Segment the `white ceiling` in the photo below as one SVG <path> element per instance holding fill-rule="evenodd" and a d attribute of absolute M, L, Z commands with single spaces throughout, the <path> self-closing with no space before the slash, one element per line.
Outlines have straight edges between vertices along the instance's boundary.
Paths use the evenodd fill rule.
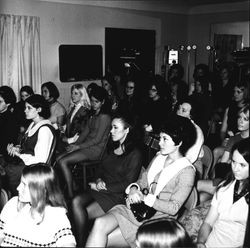
<path fill-rule="evenodd" d="M 70 4 L 74 4 L 96 6 L 115 8 L 130 9 L 137 10 L 141 10 L 157 12 L 183 13 L 187 13 L 191 14 L 215 12 L 244 10 L 249 9 L 249 0 L 143 0 L 145 1 L 139 0 L 36 0 L 39 1 L 54 2 Z"/>

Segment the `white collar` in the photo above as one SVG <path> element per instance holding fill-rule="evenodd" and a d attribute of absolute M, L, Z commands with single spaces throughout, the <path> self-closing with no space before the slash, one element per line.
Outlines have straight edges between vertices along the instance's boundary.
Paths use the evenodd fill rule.
<path fill-rule="evenodd" d="M 33 135 L 34 135 L 35 132 L 43 125 L 47 124 L 52 125 L 50 120 L 45 119 L 47 120 L 43 120 L 39 121 L 36 125 L 34 122 L 31 123 L 26 132 L 26 134 L 27 132 L 29 137 Z"/>

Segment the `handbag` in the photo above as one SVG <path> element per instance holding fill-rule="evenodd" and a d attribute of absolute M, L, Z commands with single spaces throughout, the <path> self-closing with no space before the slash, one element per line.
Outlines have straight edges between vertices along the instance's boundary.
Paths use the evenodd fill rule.
<path fill-rule="evenodd" d="M 137 203 L 130 204 L 130 207 L 132 212 L 134 216 L 138 222 L 142 222 L 144 220 L 150 219 L 156 212 L 156 210 L 152 207 L 150 207 L 143 202 L 142 200 L 141 202 Z M 146 189 L 146 188 L 142 190 L 142 193 L 145 195 L 149 194 L 148 193 L 148 189 Z"/>
<path fill-rule="evenodd" d="M 139 203 L 135 203 L 131 204 L 130 205 L 131 210 L 134 215 L 134 216 L 138 222 L 142 222 L 143 221 L 151 218 L 156 212 L 156 210 L 152 207 L 147 206 L 143 201 Z"/>

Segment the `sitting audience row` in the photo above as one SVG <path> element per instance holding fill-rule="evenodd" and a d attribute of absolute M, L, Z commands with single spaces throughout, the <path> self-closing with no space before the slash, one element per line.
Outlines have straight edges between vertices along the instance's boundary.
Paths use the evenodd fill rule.
<path fill-rule="evenodd" d="M 212 185 L 210 190 L 204 189 L 213 197 L 212 204 L 198 237 L 198 246 L 212 247 L 220 242 L 220 236 L 224 226 L 220 219 L 228 219 L 232 228 L 226 231 L 228 236 L 236 228 L 228 210 L 228 217 L 224 206 L 215 198 L 231 186 L 235 176 L 225 182 L 224 177 L 230 166 L 216 165 L 215 179 L 206 181 L 194 179 L 202 179 L 203 174 L 201 158 L 203 154 L 202 144 L 206 141 L 212 107 L 208 105 L 212 96 L 213 85 L 201 68 L 196 68 L 194 85 L 180 98 L 177 93 L 181 77 L 172 75 L 169 79 L 169 88 L 163 85 L 159 77 L 153 77 L 148 84 L 148 97 L 142 98 L 137 96 L 137 82 L 130 78 L 126 83 L 124 98 L 120 100 L 115 94 L 115 83 L 108 77 L 103 78 L 101 87 L 94 84 L 86 90 L 81 84 L 76 84 L 71 87 L 71 100 L 68 115 L 62 104 L 58 103 L 59 91 L 53 82 L 47 82 L 42 85 L 42 96 L 34 93 L 27 88 L 21 90 L 30 96 L 17 105 L 14 92 L 7 86 L 0 87 L 0 102 L 2 106 L 0 113 L 0 123 L 3 127 L 3 136 L 7 139 L 0 142 L 1 165 L 4 169 L 6 181 L 3 186 L 14 196 L 18 193 L 16 188 L 21 178 L 21 184 L 27 184 L 23 179 L 26 168 L 38 163 L 46 163 L 50 155 L 53 141 L 57 139 L 55 169 L 61 182 L 66 183 L 67 192 L 63 192 L 69 207 L 69 215 L 78 246 L 83 247 L 87 239 L 86 246 L 128 246 L 135 247 L 138 242 L 137 230 L 146 219 L 160 219 L 164 217 L 178 218 L 179 212 L 196 182 L 200 197 L 203 182 Z M 235 150 L 241 154 L 240 148 L 234 148 L 249 138 L 249 105 L 246 104 L 248 83 L 234 85 L 234 98 L 225 113 L 222 127 L 225 128 L 224 122 L 230 123 L 226 129 L 230 131 L 231 120 L 239 114 L 237 127 L 228 141 L 221 160 L 224 163 L 231 163 L 231 152 L 233 152 L 232 162 L 240 160 L 235 154 Z M 102 162 L 98 167 L 96 181 L 89 183 L 89 189 L 82 194 L 75 196 L 71 167 L 83 161 L 99 159 L 104 154 Z M 155 137 L 159 136 L 159 151 L 148 166 L 143 159 L 143 135 Z M 248 183 L 248 177 L 237 179 L 239 198 L 248 195 L 244 185 Z M 242 224 L 241 237 L 238 244 L 243 242 L 245 232 L 246 218 L 242 215 L 240 220 Z M 45 217 L 44 213 L 34 211 L 34 220 Z M 92 230 L 88 238 L 89 220 L 96 219 Z M 8 130 L 7 119 L 13 128 L 9 136 L 5 136 Z M 23 107 L 27 122 L 23 122 L 23 116 L 18 115 Z M 18 198 L 12 205 L 18 204 L 21 198 L 20 193 Z M 74 239 L 65 245 L 75 246 Z M 245 160 L 241 164 L 249 165 L 247 159 L 243 156 Z M 243 196 L 240 192 L 242 187 L 245 190 Z M 128 196 L 123 197 L 124 190 Z M 239 176 L 247 174 L 243 171 Z M 213 206 L 218 207 L 217 213 Z M 61 202 L 58 206 L 64 206 Z M 146 211 L 143 216 L 142 210 Z"/>

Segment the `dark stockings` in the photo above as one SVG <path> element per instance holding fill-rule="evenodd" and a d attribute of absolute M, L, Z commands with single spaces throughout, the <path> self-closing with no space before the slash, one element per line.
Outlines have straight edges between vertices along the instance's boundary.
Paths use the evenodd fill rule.
<path fill-rule="evenodd" d="M 94 199 L 89 192 L 84 192 L 83 194 L 75 197 L 72 202 L 72 212 L 74 224 L 74 230 L 77 243 L 77 247 L 84 247 L 89 231 L 89 220 L 100 216 L 104 214 L 104 212 L 101 208 L 100 206 Z"/>
<path fill-rule="evenodd" d="M 83 150 L 78 150 L 68 153 L 66 153 L 60 156 L 57 160 L 57 165 L 60 170 L 62 173 L 66 183 L 68 194 L 69 195 L 67 195 L 69 199 L 72 199 L 74 195 L 73 190 L 73 181 L 72 172 L 70 167 L 75 164 L 81 161 L 87 160 L 88 159 Z"/>

